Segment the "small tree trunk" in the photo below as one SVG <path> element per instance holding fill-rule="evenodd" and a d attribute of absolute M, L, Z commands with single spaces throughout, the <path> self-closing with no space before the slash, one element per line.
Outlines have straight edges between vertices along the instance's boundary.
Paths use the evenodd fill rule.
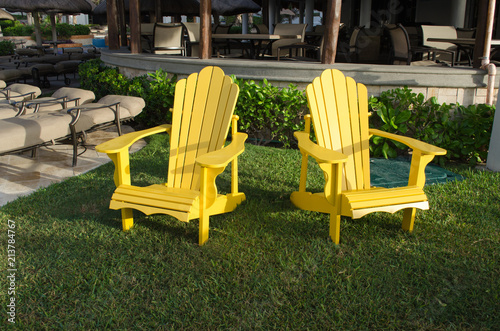
<path fill-rule="evenodd" d="M 39 13 L 35 11 L 34 13 L 33 11 L 33 16 L 35 28 L 36 43 L 38 47 L 42 47 L 42 40 L 40 22 L 40 18 Z"/>
<path fill-rule="evenodd" d="M 57 36 L 56 23 L 55 14 L 53 13 L 50 14 L 50 19 L 52 30 L 52 39 L 53 41 L 57 41 Z"/>

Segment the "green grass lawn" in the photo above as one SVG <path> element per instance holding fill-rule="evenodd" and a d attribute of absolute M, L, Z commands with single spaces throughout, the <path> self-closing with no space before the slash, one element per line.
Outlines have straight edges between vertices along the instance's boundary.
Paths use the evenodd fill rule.
<path fill-rule="evenodd" d="M 431 210 L 418 212 L 414 232 L 409 234 L 401 230 L 402 212 L 394 214 L 372 214 L 358 220 L 343 219 L 341 226 L 341 245 L 335 246 L 328 237 L 328 215 L 294 209 L 289 199 L 290 193 L 298 187 L 300 156 L 298 151 L 248 145 L 240 160 L 240 189 L 247 194 L 247 200 L 232 213 L 211 217 L 209 242 L 201 247 L 197 246 L 199 222 L 183 223 L 166 216 L 146 216 L 135 212 L 135 227 L 128 233 L 121 231 L 120 212 L 107 209 L 113 191 L 112 164 L 108 164 L 88 173 L 48 187 L 8 204 L 0 209 L 0 256 L 3 270 L 0 280 L 0 311 L 3 326 L 9 326 L 7 312 L 9 280 L 7 271 L 8 219 L 15 221 L 16 277 L 16 327 L 20 329 L 188 329 L 379 329 L 420 330 L 453 329 L 494 330 L 500 325 L 500 254 L 499 243 L 500 213 L 500 173 L 485 172 L 458 166 L 447 168 L 466 177 L 463 181 L 427 186 Z M 164 181 L 167 164 L 166 136 L 158 136 L 132 158 L 133 181 L 137 186 Z M 321 190 L 322 175 L 316 166 L 311 166 L 310 187 Z M 219 179 L 220 191 L 229 191 L 230 174 L 224 173 Z"/>

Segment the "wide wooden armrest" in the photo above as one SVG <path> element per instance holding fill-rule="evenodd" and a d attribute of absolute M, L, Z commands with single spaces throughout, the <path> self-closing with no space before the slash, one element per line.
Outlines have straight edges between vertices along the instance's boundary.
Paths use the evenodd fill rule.
<path fill-rule="evenodd" d="M 170 132 L 171 126 L 170 124 L 164 124 L 159 126 L 135 132 L 132 132 L 110 140 L 101 144 L 97 145 L 95 149 L 99 152 L 110 154 L 118 153 L 120 151 L 131 146 L 132 144 L 141 139 L 154 134 L 165 132 Z"/>
<path fill-rule="evenodd" d="M 246 133 L 239 132 L 232 135 L 232 142 L 227 146 L 219 150 L 205 154 L 197 158 L 196 161 L 201 167 L 212 168 L 217 168 L 226 167 L 229 162 L 230 162 L 243 152 L 245 147 L 244 144 L 248 136 Z"/>
<path fill-rule="evenodd" d="M 370 135 L 374 135 L 390 139 L 404 144 L 414 150 L 418 150 L 424 154 L 433 155 L 444 155 L 448 152 L 446 150 L 436 146 L 408 137 L 394 134 L 383 131 L 376 129 L 369 129 Z"/>
<path fill-rule="evenodd" d="M 298 140 L 299 149 L 302 151 L 303 150 L 309 155 L 315 159 L 319 163 L 331 163 L 329 164 L 338 163 L 343 163 L 347 161 L 347 156 L 343 154 L 320 146 L 312 142 L 309 137 L 309 132 L 300 131 L 293 133 Z"/>

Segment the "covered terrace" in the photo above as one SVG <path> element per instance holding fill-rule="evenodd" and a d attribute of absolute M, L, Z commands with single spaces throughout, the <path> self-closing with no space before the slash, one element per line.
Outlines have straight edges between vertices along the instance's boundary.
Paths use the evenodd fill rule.
<path fill-rule="evenodd" d="M 119 67 L 121 72 L 129 76 L 139 75 L 162 68 L 169 73 L 181 76 L 197 71 L 208 65 L 217 65 L 229 74 L 233 74 L 240 78 L 260 80 L 265 78 L 272 83 L 285 86 L 292 82 L 302 88 L 326 68 L 335 67 L 367 86 L 371 94 L 377 95 L 382 91 L 396 87 L 407 86 L 428 98 L 435 96 L 441 102 L 467 104 L 493 102 L 499 82 L 493 65 L 488 66 L 489 60 L 490 41 L 494 33 L 493 26 L 496 2 L 492 0 L 460 1 L 460 7 L 448 1 L 448 7 L 450 12 L 440 18 L 424 16 L 431 23 L 440 25 L 439 19 L 444 19 L 446 24 L 456 22 L 464 27 L 474 25 L 476 29 L 476 35 L 474 67 L 449 67 L 394 65 L 354 63 L 336 63 L 335 59 L 339 37 L 340 21 L 352 25 L 360 24 L 369 17 L 373 25 L 380 24 L 377 20 L 383 12 L 388 23 L 392 23 L 402 19 L 418 18 L 418 10 L 422 10 L 425 1 L 390 1 L 383 5 L 381 1 L 312 1 L 315 8 L 323 8 L 324 39 L 321 62 L 258 60 L 226 58 L 212 58 L 211 41 L 211 6 L 216 0 L 209 1 L 205 0 L 200 1 L 200 57 L 196 58 L 142 53 L 140 42 L 141 12 L 140 7 L 145 1 L 129 0 L 130 45 L 126 47 L 120 39 L 120 25 L 124 20 L 120 19 L 122 10 L 121 0 L 107 0 L 107 8 L 109 49 L 102 51 L 102 59 L 106 64 Z M 276 0 L 258 2 L 263 6 L 262 16 L 271 23 L 276 17 L 272 8 L 276 8 Z M 311 1 L 307 0 L 299 7 L 305 11 L 302 20 L 308 21 L 311 14 Z M 161 10 L 162 1 L 156 0 L 156 15 L 152 15 L 158 22 L 165 14 L 174 15 Z M 436 1 L 441 7 L 447 1 Z M 367 14 L 368 8 L 371 8 L 371 14 Z M 353 13 L 358 13 L 356 20 Z"/>

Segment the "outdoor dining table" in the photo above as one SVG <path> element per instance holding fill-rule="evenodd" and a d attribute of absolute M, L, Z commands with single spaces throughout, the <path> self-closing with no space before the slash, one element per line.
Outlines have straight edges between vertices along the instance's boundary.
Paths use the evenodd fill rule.
<path fill-rule="evenodd" d="M 268 42 L 268 48 L 274 42 L 278 40 L 287 39 L 297 39 L 299 42 L 301 39 L 301 35 L 288 35 L 266 34 L 212 34 L 212 39 L 221 39 L 236 40 L 242 43 L 242 45 L 249 45 L 250 57 L 254 59 L 262 58 L 261 54 L 262 44 L 263 40 Z"/>

